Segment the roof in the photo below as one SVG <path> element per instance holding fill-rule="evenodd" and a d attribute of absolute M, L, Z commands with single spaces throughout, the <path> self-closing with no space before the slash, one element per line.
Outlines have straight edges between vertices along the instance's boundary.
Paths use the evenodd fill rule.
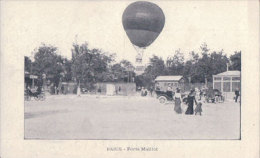
<path fill-rule="evenodd" d="M 227 72 L 223 72 L 216 75 L 214 76 L 240 76 L 241 72 L 239 71 L 225 71 Z"/>
<path fill-rule="evenodd" d="M 156 81 L 178 81 L 183 77 L 181 76 L 157 76 L 155 80 Z"/>

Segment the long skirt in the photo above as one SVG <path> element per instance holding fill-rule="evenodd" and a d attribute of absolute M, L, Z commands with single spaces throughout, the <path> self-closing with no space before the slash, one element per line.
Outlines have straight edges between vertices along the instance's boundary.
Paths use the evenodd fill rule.
<path fill-rule="evenodd" d="M 185 114 L 190 115 L 192 115 L 194 113 L 193 108 L 193 104 L 188 104 L 188 107 L 185 113 Z"/>
<path fill-rule="evenodd" d="M 201 113 L 202 111 L 202 103 L 200 102 L 198 102 L 196 108 L 195 109 L 195 113 Z"/>
<path fill-rule="evenodd" d="M 182 113 L 181 105 L 181 101 L 180 98 L 176 98 L 175 100 L 175 104 L 174 108 L 175 112 L 179 114 Z"/>

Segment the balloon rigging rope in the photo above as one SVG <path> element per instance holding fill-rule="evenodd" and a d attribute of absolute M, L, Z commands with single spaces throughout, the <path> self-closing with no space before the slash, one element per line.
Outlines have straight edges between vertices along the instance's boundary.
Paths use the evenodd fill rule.
<path fill-rule="evenodd" d="M 140 54 L 142 59 L 143 56 L 144 50 L 146 48 L 141 48 L 137 46 L 136 47 L 133 43 L 133 46 L 137 52 L 139 56 Z"/>

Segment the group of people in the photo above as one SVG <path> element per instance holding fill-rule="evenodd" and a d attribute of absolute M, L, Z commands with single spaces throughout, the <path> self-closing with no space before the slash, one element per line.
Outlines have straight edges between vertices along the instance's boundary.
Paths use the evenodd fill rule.
<path fill-rule="evenodd" d="M 187 115 L 193 115 L 195 111 L 195 113 L 195 115 L 200 114 L 198 115 L 202 115 L 202 103 L 203 98 L 201 96 L 200 90 L 196 89 L 192 89 L 189 93 L 187 97 L 187 103 L 188 107 L 185 113 Z M 174 110 L 176 113 L 181 114 L 182 112 L 181 103 L 182 105 L 182 101 L 183 103 L 181 95 L 180 90 L 181 89 L 177 88 L 174 97 L 173 95 L 175 103 Z M 194 104 L 195 102 L 196 106 L 195 110 L 194 109 Z"/>
<path fill-rule="evenodd" d="M 151 87 L 150 86 L 149 90 L 146 88 L 142 87 L 140 91 L 141 91 L 141 96 L 147 96 L 148 95 L 148 91 L 149 91 L 151 96 L 153 96 L 153 88 Z M 138 89 L 139 91 L 139 88 Z"/>
<path fill-rule="evenodd" d="M 63 85 L 59 86 L 57 86 L 51 85 L 51 93 L 56 95 L 63 94 L 67 94 L 68 90 L 69 92 L 69 88 L 68 86 L 66 90 L 65 87 Z"/>

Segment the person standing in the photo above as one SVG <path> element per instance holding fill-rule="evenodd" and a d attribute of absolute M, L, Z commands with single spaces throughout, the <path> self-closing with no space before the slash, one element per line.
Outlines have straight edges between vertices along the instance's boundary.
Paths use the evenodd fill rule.
<path fill-rule="evenodd" d="M 102 95 L 101 94 L 101 87 L 99 87 L 98 90 L 98 96 Z"/>
<path fill-rule="evenodd" d="M 168 86 L 166 93 L 167 96 L 169 97 L 173 97 L 173 91 L 171 86 Z"/>
<path fill-rule="evenodd" d="M 187 115 L 193 115 L 194 111 L 193 109 L 194 103 L 195 102 L 196 103 L 195 96 L 194 92 L 195 94 L 194 90 L 191 90 L 189 94 L 187 99 L 188 107 L 185 113 Z"/>
<path fill-rule="evenodd" d="M 121 86 L 119 86 L 118 91 L 119 96 L 121 93 Z"/>
<path fill-rule="evenodd" d="M 240 94 L 239 95 L 239 90 L 240 89 L 236 88 L 235 93 L 235 102 L 237 102 L 238 98 Z"/>
<path fill-rule="evenodd" d="M 145 88 L 144 87 L 144 92 L 143 96 L 147 96 L 148 92 L 149 91 Z"/>
<path fill-rule="evenodd" d="M 57 87 L 55 85 L 54 89 L 54 93 L 57 94 Z"/>
<path fill-rule="evenodd" d="M 150 94 L 152 98 L 153 96 L 153 87 L 151 85 L 150 90 Z"/>
<path fill-rule="evenodd" d="M 202 103 L 203 101 L 201 95 L 202 97 L 201 92 L 202 91 L 198 89 L 198 87 L 195 91 L 195 101 L 196 105 L 195 112 L 195 116 L 198 112 L 201 116 L 202 108 Z"/>
<path fill-rule="evenodd" d="M 77 88 L 77 96 L 80 97 L 81 96 L 80 87 L 79 85 Z"/>
<path fill-rule="evenodd" d="M 62 85 L 61 88 L 61 94 L 64 94 L 64 85 Z"/>
<path fill-rule="evenodd" d="M 181 98 L 180 90 L 178 87 L 174 96 L 175 100 L 175 104 L 174 109 L 176 113 L 181 114 L 182 113 L 181 104 L 182 103 Z"/>
<path fill-rule="evenodd" d="M 145 92 L 145 90 L 143 86 L 141 89 L 141 96 L 144 96 Z"/>

